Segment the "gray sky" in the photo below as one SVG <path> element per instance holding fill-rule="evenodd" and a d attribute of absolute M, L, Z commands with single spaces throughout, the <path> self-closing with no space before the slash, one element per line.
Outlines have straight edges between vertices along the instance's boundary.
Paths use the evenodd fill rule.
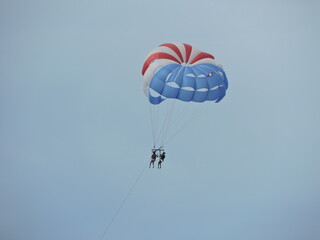
<path fill-rule="evenodd" d="M 149 157 L 152 140 L 148 102 L 142 91 L 141 67 L 148 52 L 160 44 L 167 42 L 186 42 L 212 54 L 224 67 L 229 80 L 229 89 L 225 98 L 206 112 L 166 146 L 167 156 L 163 169 L 147 169 L 126 202 L 104 239 L 159 239 L 192 240 L 196 239 L 241 240 L 281 240 L 320 239 L 320 209 L 319 172 L 320 114 L 319 79 L 320 5 L 318 1 L 212 1 L 208 0 L 186 1 L 174 0 L 152 1 L 148 0 L 122 1 L 33 1 L 2 0 L 0 6 L 0 239 L 7 240 L 94 240 L 99 238 L 110 221 Z"/>

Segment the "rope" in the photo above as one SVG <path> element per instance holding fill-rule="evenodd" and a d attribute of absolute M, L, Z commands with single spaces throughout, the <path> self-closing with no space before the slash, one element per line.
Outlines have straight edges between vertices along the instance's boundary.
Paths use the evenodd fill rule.
<path fill-rule="evenodd" d="M 166 145 L 177 135 L 182 131 L 184 130 L 192 123 L 198 118 L 202 117 L 204 112 L 209 108 L 209 104 L 205 103 L 200 104 L 196 103 L 191 104 L 189 103 L 187 108 L 186 108 L 179 114 L 179 118 L 175 122 L 176 126 L 172 124 L 172 128 L 169 129 L 171 130 L 172 129 L 172 135 L 166 138 L 164 143 L 162 144 Z M 180 117 L 187 118 L 187 121 L 182 121 L 184 120 Z"/>
<path fill-rule="evenodd" d="M 181 123 L 183 123 L 183 119 L 186 121 L 190 122 L 189 118 L 187 118 L 187 114 L 186 113 L 190 110 L 191 106 L 191 104 L 182 104 L 181 106 L 177 106 L 176 110 L 180 109 L 179 110 L 181 111 L 175 111 L 175 115 L 174 118 L 168 127 L 167 132 L 166 134 L 171 133 L 171 135 L 175 135 L 177 134 L 172 134 L 172 132 L 176 132 L 175 128 L 176 129 L 177 129 L 181 127 Z M 167 142 L 169 141 L 167 135 L 163 141 L 163 145 L 168 143 Z"/>
<path fill-rule="evenodd" d="M 175 100 L 168 102 L 168 105 L 166 117 L 163 127 L 163 129 L 161 131 L 161 144 L 162 146 L 165 140 L 168 129 L 170 125 L 170 123 L 174 114 L 174 109 L 177 101 L 175 98 Z"/>
<path fill-rule="evenodd" d="M 138 176 L 132 185 L 124 199 L 122 201 L 119 207 L 113 216 L 109 223 L 106 227 L 103 233 L 99 239 L 100 240 L 102 240 L 108 232 L 110 229 L 110 228 L 118 215 L 123 207 L 125 203 L 131 194 L 135 187 L 138 182 L 143 174 L 143 173 L 148 165 L 147 163 L 140 172 Z M 149 161 L 148 162 L 149 164 Z"/>
<path fill-rule="evenodd" d="M 157 133 L 155 133 L 156 129 L 155 131 L 155 126 L 154 122 L 155 122 L 154 118 L 154 114 L 151 104 L 149 108 L 150 110 L 150 117 L 152 132 L 153 138 L 153 142 L 154 146 L 156 142 L 156 138 L 155 134 Z"/>

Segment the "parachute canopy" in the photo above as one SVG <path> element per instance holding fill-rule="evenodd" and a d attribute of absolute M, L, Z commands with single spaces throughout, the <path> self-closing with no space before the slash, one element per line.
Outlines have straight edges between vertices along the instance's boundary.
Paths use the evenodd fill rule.
<path fill-rule="evenodd" d="M 168 98 L 173 99 L 177 99 L 186 102 L 198 102 L 213 101 L 218 102 L 225 96 L 228 85 L 227 78 L 222 66 L 215 61 L 213 55 L 204 52 L 188 44 L 182 43 L 165 43 L 156 48 L 148 54 L 142 68 L 142 73 L 144 80 L 144 90 L 149 99 L 150 103 L 155 105 L 159 104 Z"/>

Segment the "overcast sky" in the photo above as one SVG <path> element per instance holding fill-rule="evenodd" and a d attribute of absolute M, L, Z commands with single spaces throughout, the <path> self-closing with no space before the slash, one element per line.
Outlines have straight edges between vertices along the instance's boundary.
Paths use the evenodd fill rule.
<path fill-rule="evenodd" d="M 211 239 L 224 240 L 320 240 L 320 155 L 319 151 L 320 137 L 320 69 L 319 64 L 320 46 L 320 5 L 318 1 L 284 1 L 142 0 L 73 1 L 69 0 L 41 1 L 1 0 L 0 8 L 0 240 L 98 240 L 130 190 L 149 158 L 152 139 L 148 101 L 142 90 L 141 68 L 145 57 L 154 47 L 167 42 L 185 42 L 212 54 L 223 65 L 229 81 L 227 95 L 221 102 L 210 107 L 166 146 L 167 157 L 162 169 L 146 169 L 103 239 L 118 240 L 128 239 L 177 240 Z"/>

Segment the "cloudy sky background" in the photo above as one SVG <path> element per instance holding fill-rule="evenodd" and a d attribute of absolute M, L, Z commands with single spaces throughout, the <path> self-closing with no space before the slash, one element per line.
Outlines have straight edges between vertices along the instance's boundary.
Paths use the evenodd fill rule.
<path fill-rule="evenodd" d="M 318 1 L 246 1 L 174 0 L 152 1 L 148 0 L 86 1 L 59 0 L 55 1 L 34 1 L 2 0 L 0 6 L 0 239 L 7 240 L 94 240 L 99 238 L 117 210 L 149 158 L 152 139 L 148 102 L 142 91 L 141 68 L 145 57 L 150 50 L 165 42 L 186 42 L 214 55 L 217 61 L 223 65 L 229 80 L 227 96 L 218 104 L 214 104 L 183 132 L 176 136 L 166 148 L 167 158 L 162 170 L 146 169 L 107 233 L 104 239 L 159 239 L 192 240 L 197 239 L 246 240 L 320 239 L 320 205 L 319 176 L 320 110 L 319 79 L 320 5 Z"/>

